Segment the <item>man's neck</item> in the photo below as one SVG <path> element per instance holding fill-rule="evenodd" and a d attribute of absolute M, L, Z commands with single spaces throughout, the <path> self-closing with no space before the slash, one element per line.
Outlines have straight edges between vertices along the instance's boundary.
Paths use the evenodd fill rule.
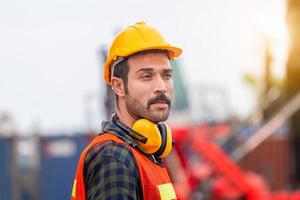
<path fill-rule="evenodd" d="M 116 113 L 120 121 L 124 124 L 129 127 L 133 127 L 132 126 L 136 120 L 136 119 L 133 118 L 128 112 L 125 108 L 124 106 L 118 106 L 120 107 L 116 109 Z"/>

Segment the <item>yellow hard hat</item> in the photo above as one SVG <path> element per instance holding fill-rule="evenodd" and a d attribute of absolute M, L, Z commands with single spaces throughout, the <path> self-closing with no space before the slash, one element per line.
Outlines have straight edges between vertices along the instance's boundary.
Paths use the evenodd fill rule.
<path fill-rule="evenodd" d="M 157 49 L 164 50 L 168 51 L 170 55 L 170 59 L 173 59 L 177 57 L 182 53 L 182 49 L 177 47 L 173 46 L 167 42 L 159 32 L 154 28 L 148 25 L 144 22 L 139 22 L 135 24 L 130 26 L 129 26 L 119 33 L 114 40 L 110 48 L 109 52 L 104 68 L 104 78 L 108 84 L 110 84 L 111 78 L 111 66 L 114 61 L 121 57 L 127 57 L 135 53 L 147 50 Z"/>

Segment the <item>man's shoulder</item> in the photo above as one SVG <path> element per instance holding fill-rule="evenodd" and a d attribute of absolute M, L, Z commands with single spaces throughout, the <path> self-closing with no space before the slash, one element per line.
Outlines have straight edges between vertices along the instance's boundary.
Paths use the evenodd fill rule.
<path fill-rule="evenodd" d="M 128 145 L 126 144 L 120 143 L 113 141 L 108 140 L 102 143 L 93 145 L 88 151 L 88 152 L 85 159 L 85 163 L 87 164 L 91 162 L 96 160 L 98 162 L 105 159 L 109 159 L 110 158 L 122 163 L 129 167 L 130 163 L 135 162 L 134 156 L 132 151 Z"/>

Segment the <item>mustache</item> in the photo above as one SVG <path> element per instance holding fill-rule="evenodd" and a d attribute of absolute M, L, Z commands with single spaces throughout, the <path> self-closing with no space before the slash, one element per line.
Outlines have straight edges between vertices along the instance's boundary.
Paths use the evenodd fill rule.
<path fill-rule="evenodd" d="M 147 109 L 149 109 L 151 105 L 157 103 L 162 102 L 168 104 L 169 108 L 171 103 L 170 97 L 169 99 L 165 94 L 166 93 L 162 93 L 162 92 L 160 93 L 156 96 L 150 99 L 149 100 L 147 103 Z"/>

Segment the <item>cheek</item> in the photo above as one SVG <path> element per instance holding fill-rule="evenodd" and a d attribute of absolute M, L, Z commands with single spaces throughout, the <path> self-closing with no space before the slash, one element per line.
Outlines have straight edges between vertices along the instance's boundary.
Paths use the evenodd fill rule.
<path fill-rule="evenodd" d="M 173 94 L 174 87 L 173 86 L 173 81 L 169 81 L 171 82 L 167 83 L 167 88 L 166 86 L 168 94 L 170 94 L 171 97 Z"/>
<path fill-rule="evenodd" d="M 148 101 L 149 97 L 151 96 L 151 92 L 152 92 L 151 86 L 140 83 L 135 83 L 137 84 L 131 83 L 133 84 L 128 85 L 128 89 L 129 95 L 136 99 L 137 100 L 144 103 Z"/>

